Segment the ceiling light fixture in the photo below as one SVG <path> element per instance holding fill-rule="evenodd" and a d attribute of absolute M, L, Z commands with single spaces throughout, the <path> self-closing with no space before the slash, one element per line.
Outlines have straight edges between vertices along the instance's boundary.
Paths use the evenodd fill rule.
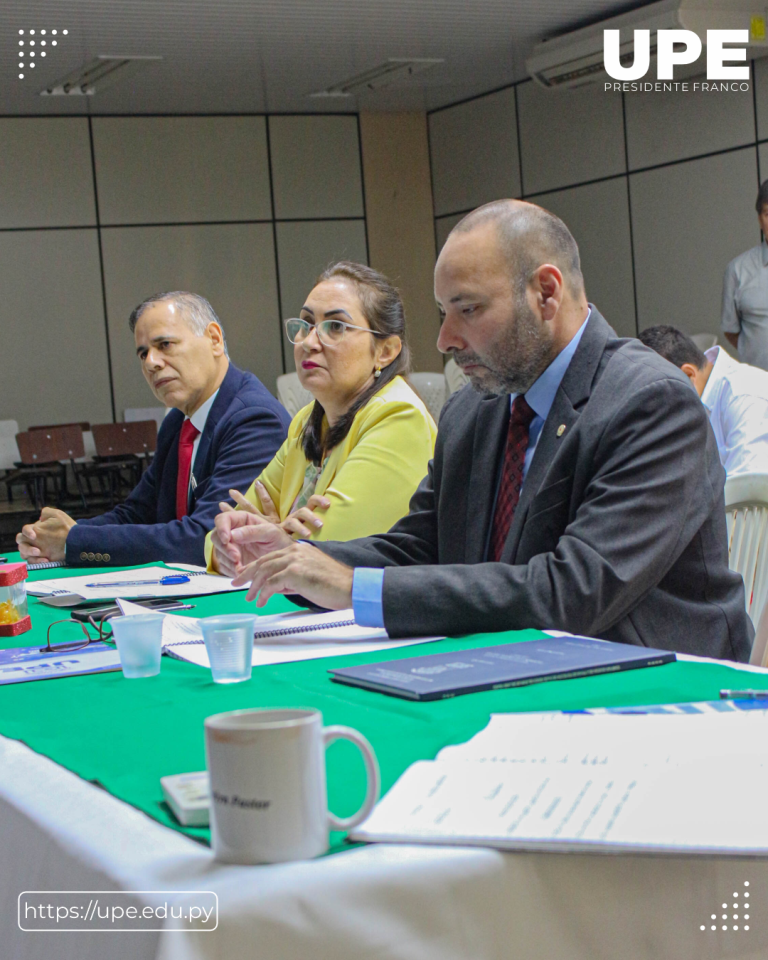
<path fill-rule="evenodd" d="M 142 68 L 152 62 L 162 60 L 161 56 L 134 56 L 100 55 L 62 78 L 55 81 L 39 92 L 41 96 L 71 96 L 92 95 L 118 80 L 122 80 L 132 76 Z"/>
<path fill-rule="evenodd" d="M 445 61 L 441 58 L 389 58 L 386 62 L 348 79 L 337 83 L 323 90 L 312 93 L 308 96 L 315 98 L 350 97 L 356 92 L 365 90 L 372 91 L 380 89 L 424 71 Z"/>

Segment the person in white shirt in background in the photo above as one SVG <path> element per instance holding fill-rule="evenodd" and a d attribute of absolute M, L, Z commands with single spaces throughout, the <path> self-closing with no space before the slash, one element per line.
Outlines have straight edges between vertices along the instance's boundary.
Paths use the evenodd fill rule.
<path fill-rule="evenodd" d="M 675 327 L 660 325 L 645 329 L 639 336 L 640 341 L 678 367 L 688 376 L 707 410 L 716 439 L 721 461 L 728 477 L 749 473 L 768 473 L 768 372 L 733 359 L 718 345 L 703 353 L 691 339 Z"/>

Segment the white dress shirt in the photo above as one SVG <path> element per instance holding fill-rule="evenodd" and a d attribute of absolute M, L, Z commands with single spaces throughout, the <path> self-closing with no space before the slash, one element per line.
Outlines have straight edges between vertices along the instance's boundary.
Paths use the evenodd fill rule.
<path fill-rule="evenodd" d="M 219 390 L 217 389 L 208 400 L 204 402 L 201 406 L 189 419 L 193 425 L 199 432 L 193 443 L 192 460 L 192 468 L 190 471 L 190 492 L 193 488 L 194 476 L 194 471 L 196 464 L 196 458 L 202 434 L 204 430 L 209 414 L 218 394 Z"/>
<path fill-rule="evenodd" d="M 717 443 L 721 462 L 728 477 L 746 473 L 768 473 L 768 372 L 733 359 L 721 348 L 716 346 L 706 351 L 705 355 L 713 367 L 701 398 L 707 410 Z"/>

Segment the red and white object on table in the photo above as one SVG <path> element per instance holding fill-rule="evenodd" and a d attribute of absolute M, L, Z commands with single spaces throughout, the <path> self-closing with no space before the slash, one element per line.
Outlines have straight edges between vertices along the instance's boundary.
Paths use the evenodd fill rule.
<path fill-rule="evenodd" d="M 24 582 L 28 575 L 27 565 L 23 562 L 0 565 L 0 637 L 15 636 L 31 629 L 31 619 L 28 612 L 26 589 Z"/>

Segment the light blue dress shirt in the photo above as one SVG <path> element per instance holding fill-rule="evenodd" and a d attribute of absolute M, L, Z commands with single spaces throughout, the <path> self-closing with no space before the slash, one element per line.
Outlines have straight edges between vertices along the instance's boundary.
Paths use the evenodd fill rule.
<path fill-rule="evenodd" d="M 558 355 L 524 395 L 535 415 L 529 426 L 529 439 L 523 469 L 523 483 L 527 475 L 543 427 L 563 378 L 577 348 L 591 313 L 590 309 L 584 322 L 570 342 Z M 382 595 L 383 591 L 384 568 L 356 568 L 353 575 L 352 600 L 355 619 L 360 626 L 384 628 Z M 514 401 L 517 394 L 510 394 L 510 406 Z"/>

